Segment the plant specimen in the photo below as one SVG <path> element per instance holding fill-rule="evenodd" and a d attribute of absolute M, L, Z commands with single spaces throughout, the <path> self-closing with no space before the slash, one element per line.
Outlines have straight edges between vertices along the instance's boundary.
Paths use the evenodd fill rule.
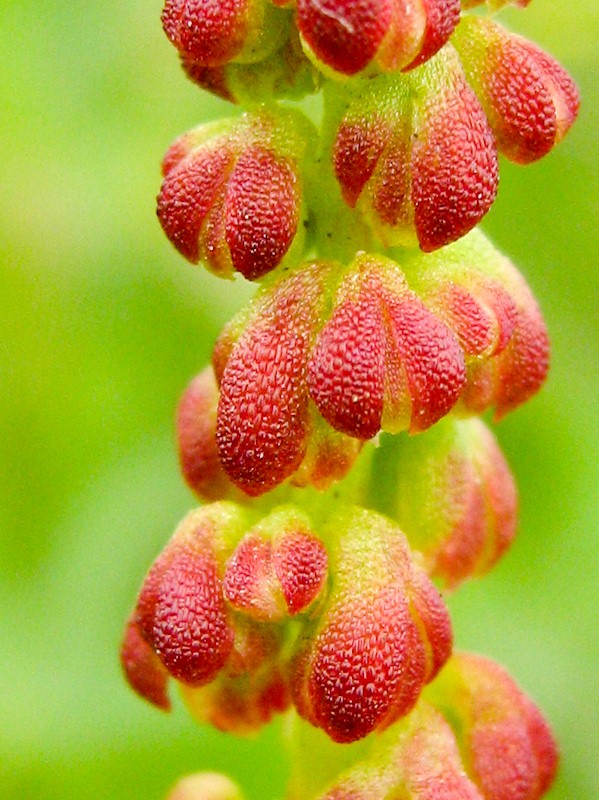
<path fill-rule="evenodd" d="M 126 628 L 121 659 L 132 689 L 161 709 L 170 709 L 169 684 L 175 682 L 194 717 L 241 736 L 286 712 L 293 767 L 287 796 L 317 800 L 536 800 L 548 789 L 557 768 L 557 746 L 540 712 L 501 667 L 482 657 L 453 651 L 451 622 L 441 594 L 487 572 L 508 548 L 516 531 L 517 494 L 510 470 L 489 427 L 478 417 L 490 409 L 498 420 L 538 392 L 550 363 L 548 337 L 539 308 L 519 271 L 475 228 L 496 198 L 499 154 L 524 165 L 545 155 L 564 136 L 578 113 L 578 92 L 566 72 L 544 51 L 501 26 L 492 15 L 505 1 L 453 0 L 167 0 L 161 20 L 192 82 L 245 109 L 245 113 L 198 127 L 174 141 L 164 159 L 157 215 L 167 236 L 184 257 L 227 279 L 238 273 L 257 284 L 254 298 L 226 326 L 215 344 L 212 363 L 191 382 L 177 408 L 178 445 L 183 476 L 205 505 L 190 512 L 151 567 Z M 228 778 L 210 773 L 186 778 L 172 791 L 171 800 L 233 800 L 242 796 Z M 302 98 L 313 93 L 322 99 L 321 115 L 302 113 Z"/>

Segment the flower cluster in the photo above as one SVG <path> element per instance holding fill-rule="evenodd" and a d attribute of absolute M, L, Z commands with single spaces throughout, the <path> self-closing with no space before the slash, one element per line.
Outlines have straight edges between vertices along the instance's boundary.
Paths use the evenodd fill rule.
<path fill-rule="evenodd" d="M 263 517 L 238 504 L 219 502 L 190 513 L 147 575 L 127 630 L 121 658 L 131 685 L 146 699 L 165 710 L 169 707 L 167 684 L 169 676 L 181 683 L 185 701 L 195 715 L 225 730 L 242 732 L 256 728 L 293 701 L 300 714 L 339 742 L 355 741 L 376 729 L 383 729 L 412 709 L 425 683 L 431 680 L 450 655 L 452 637 L 448 614 L 439 595 L 423 570 L 413 562 L 405 537 L 395 524 L 376 513 L 354 508 L 339 510 L 317 528 L 308 514 L 294 506 L 278 506 Z"/>
<path fill-rule="evenodd" d="M 260 494 L 292 475 L 322 437 L 323 422 L 337 432 L 335 452 L 343 451 L 330 475 L 339 478 L 339 465 L 351 466 L 351 455 L 359 452 L 350 439 L 369 440 L 382 430 L 394 433 L 404 430 L 416 433 L 426 430 L 454 409 L 472 414 L 494 406 L 499 417 L 528 399 L 542 384 L 548 369 L 548 341 L 543 320 L 528 287 L 508 260 L 498 255 L 481 234 L 475 234 L 438 254 L 403 257 L 403 270 L 396 261 L 377 255 L 358 254 L 348 265 L 318 259 L 280 273 L 264 284 L 249 308 L 241 312 L 224 330 L 215 347 L 213 362 L 220 388 L 216 434 L 221 464 L 234 482 L 250 495 Z M 408 274 L 417 291 L 408 287 Z"/>
<path fill-rule="evenodd" d="M 529 800 L 540 797 L 553 781 L 557 765 L 556 744 L 538 709 L 501 667 L 487 660 L 470 654 L 458 653 L 451 658 L 437 680 L 432 683 L 408 718 L 368 742 L 366 747 L 353 763 L 328 780 L 313 780 L 310 794 L 290 793 L 292 800 L 308 797 L 312 800 L 383 800 L 396 795 L 409 800 Z M 167 800 L 240 800 L 241 795 L 237 787 L 222 776 L 203 774 L 183 779 Z M 325 756 L 334 758 L 335 750 L 329 746 Z"/>
<path fill-rule="evenodd" d="M 120 660 L 132 689 L 160 709 L 170 709 L 169 683 L 176 683 L 192 715 L 230 733 L 250 733 L 292 707 L 296 713 L 290 738 L 328 762 L 313 774 L 296 764 L 288 797 L 332 800 L 538 800 L 550 785 L 557 766 L 557 747 L 539 711 L 499 666 L 477 656 L 452 653 L 451 621 L 440 593 L 486 573 L 508 549 L 517 527 L 517 489 L 492 431 L 475 416 L 491 409 L 498 420 L 537 393 L 548 373 L 549 343 L 540 309 L 518 270 L 476 228 L 498 193 L 498 155 L 526 165 L 546 154 L 562 139 L 576 118 L 579 100 L 573 81 L 552 57 L 483 14 L 469 14 L 477 0 L 166 0 L 162 23 L 192 81 L 245 109 L 242 115 L 201 126 L 175 140 L 164 157 L 157 215 L 169 240 L 186 259 L 228 279 L 241 275 L 258 284 L 253 300 L 226 325 L 214 347 L 212 362 L 184 391 L 177 411 L 177 439 L 182 476 L 205 505 L 187 515 L 148 573 L 125 631 Z M 241 800 L 239 789 L 223 776 L 208 773 L 183 779 L 168 800 Z M 288 102 L 322 89 L 324 111 L 318 128 Z M 510 0 L 486 0 L 493 13 Z"/>

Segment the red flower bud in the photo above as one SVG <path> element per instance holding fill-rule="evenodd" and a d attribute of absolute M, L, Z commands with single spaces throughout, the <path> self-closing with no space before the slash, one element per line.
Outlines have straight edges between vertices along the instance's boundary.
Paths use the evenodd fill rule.
<path fill-rule="evenodd" d="M 181 54 L 192 58 L 205 66 L 217 66 L 234 60 L 244 63 L 258 61 L 275 51 L 283 42 L 288 30 L 289 14 L 278 10 L 267 0 L 188 0 L 166 0 L 162 15 L 162 21 L 165 33 Z"/>
<path fill-rule="evenodd" d="M 180 400 L 177 415 L 177 431 L 180 463 L 183 475 L 188 485 L 203 500 L 229 499 L 243 502 L 248 496 L 234 485 L 223 469 L 219 456 L 216 439 L 217 409 L 219 394 L 212 368 L 207 368 L 190 383 Z M 362 446 L 362 442 L 348 437 L 330 428 L 318 414 L 314 408 L 309 415 L 306 452 L 298 469 L 291 475 L 291 482 L 298 486 L 312 485 L 321 490 L 328 488 L 332 483 L 344 477 L 354 462 Z"/>
<path fill-rule="evenodd" d="M 439 319 L 429 312 L 414 293 L 409 290 L 402 272 L 394 262 L 379 256 L 360 255 L 351 263 L 335 294 L 331 317 L 318 335 L 309 363 L 307 380 L 311 395 L 323 416 L 335 428 L 349 435 L 365 439 L 373 437 L 381 428 L 394 432 L 408 428 L 413 432 L 425 430 L 448 412 L 457 400 L 464 381 L 463 356 L 455 338 Z"/>
<path fill-rule="evenodd" d="M 527 163 L 543 157 L 564 137 L 576 118 L 579 106 L 579 96 L 575 84 L 565 70 L 549 55 L 525 39 L 509 32 L 492 20 L 476 17 L 467 17 L 461 22 L 452 40 L 458 51 L 468 78 L 484 109 L 495 135 L 499 151 L 508 158 L 519 163 Z"/>
<path fill-rule="evenodd" d="M 451 649 L 451 629 L 448 615 L 439 596 L 424 574 L 411 563 L 408 547 L 401 532 L 386 519 L 373 513 L 356 509 L 340 519 L 335 517 L 336 544 L 329 552 L 332 576 L 331 588 L 322 613 L 300 637 L 292 665 L 292 691 L 299 713 L 337 742 L 350 742 L 362 738 L 375 729 L 382 730 L 412 708 L 424 684 L 431 679 L 447 658 Z"/>
<path fill-rule="evenodd" d="M 208 367 L 195 377 L 186 389 L 179 402 L 176 423 L 180 465 L 184 479 L 193 491 L 203 500 L 212 501 L 225 499 L 240 500 L 243 496 L 230 480 L 223 469 L 218 454 L 215 437 L 217 410 L 219 394 L 212 367 Z"/>
<path fill-rule="evenodd" d="M 168 711 L 167 683 L 170 676 L 176 679 L 192 715 L 222 730 L 244 734 L 252 732 L 286 709 L 291 701 L 282 648 L 286 635 L 285 625 L 292 616 L 303 620 L 318 610 L 317 603 L 326 591 L 328 557 L 326 549 L 312 531 L 309 517 L 294 507 L 280 507 L 250 528 L 251 512 L 231 503 L 215 503 L 188 515 L 146 577 L 135 610 L 128 623 L 120 658 L 131 688 L 153 704 Z"/>
<path fill-rule="evenodd" d="M 464 773 L 454 735 L 444 719 L 432 707 L 420 702 L 405 723 L 397 729 L 393 728 L 378 739 L 367 756 L 343 773 L 324 794 L 318 796 L 318 800 L 387 800 L 393 796 L 405 800 L 484 800 L 476 787 Z"/>
<path fill-rule="evenodd" d="M 500 666 L 482 657 L 461 653 L 450 660 L 430 690 L 429 696 L 454 729 L 467 772 L 487 800 L 538 800 L 548 789 L 554 778 L 558 762 L 557 748 L 550 730 L 538 709 Z"/>
<path fill-rule="evenodd" d="M 151 646 L 143 637 L 139 629 L 137 618 L 135 612 L 127 623 L 123 642 L 120 653 L 121 663 L 126 679 L 133 690 L 139 695 L 160 709 L 170 711 L 171 705 L 167 692 L 169 674 Z"/>
<path fill-rule="evenodd" d="M 549 343 L 545 325 L 539 308 L 527 284 L 509 260 L 496 251 L 480 232 L 472 232 L 469 236 L 439 253 L 406 261 L 405 270 L 414 277 L 413 284 L 426 304 L 455 332 L 466 355 L 467 381 L 460 399 L 460 406 L 469 412 L 480 413 L 494 406 L 496 418 L 500 418 L 536 394 L 546 378 L 549 366 Z"/>
<path fill-rule="evenodd" d="M 219 453 L 225 470 L 234 482 L 250 495 L 256 495 L 268 490 L 291 475 L 300 465 L 306 451 L 309 430 L 308 397 L 305 375 L 311 339 L 322 310 L 326 281 L 325 273 L 315 263 L 285 277 L 257 296 L 249 312 L 241 318 L 248 322 L 240 335 L 233 331 L 237 323 L 225 330 L 225 338 L 216 344 L 215 371 L 220 381 L 221 396 L 219 403 L 216 435 Z"/>
<path fill-rule="evenodd" d="M 323 588 L 327 575 L 327 554 L 323 544 L 313 533 L 305 515 L 291 509 L 276 511 L 256 526 L 242 539 L 227 564 L 224 580 L 224 594 L 228 602 L 235 608 L 259 620 L 276 621 L 303 611 L 314 602 Z"/>
<path fill-rule="evenodd" d="M 224 666 L 233 647 L 234 633 L 221 588 L 221 577 L 223 570 L 227 538 L 238 536 L 242 529 L 243 515 L 233 504 L 218 503 L 191 513 L 184 519 L 167 547 L 158 558 L 147 576 L 139 596 L 136 612 L 136 618 L 140 634 L 153 649 L 170 675 L 183 682 L 197 686 L 210 682 Z"/>
<path fill-rule="evenodd" d="M 427 570 L 432 576 L 440 578 L 452 589 L 469 577 L 483 575 L 493 566 L 511 544 L 516 531 L 517 499 L 516 488 L 508 466 L 494 437 L 485 425 L 477 419 L 463 420 L 446 419 L 433 428 L 426 437 L 415 437 L 403 440 L 398 450 L 396 483 L 410 489 L 398 491 L 392 514 L 406 534 L 412 548 L 423 553 Z"/>
<path fill-rule="evenodd" d="M 448 46 L 423 68 L 409 75 L 375 79 L 369 83 L 368 93 L 361 85 L 349 90 L 348 107 L 337 134 L 333 155 L 335 172 L 347 203 L 360 209 L 385 245 L 419 245 L 425 251 L 431 251 L 458 239 L 474 227 L 487 212 L 495 198 L 498 180 L 496 147 L 486 117 L 476 97 L 468 85 L 454 50 Z"/>
<path fill-rule="evenodd" d="M 382 257 L 360 255 L 346 268 L 326 261 L 304 265 L 266 287 L 256 298 L 251 309 L 227 328 L 216 347 L 214 363 L 221 391 L 217 417 L 217 444 L 224 469 L 234 482 L 250 495 L 260 494 L 293 474 L 305 458 L 312 459 L 311 450 L 316 439 L 322 466 L 312 468 L 313 479 L 324 469 L 324 479 L 340 477 L 360 449 L 341 438 L 312 435 L 318 430 L 308 393 L 327 422 L 344 435 L 368 440 L 381 429 L 423 431 L 447 413 L 457 400 L 465 378 L 463 355 L 453 334 L 409 289 L 396 263 Z M 338 288 L 330 299 L 326 294 L 337 282 Z M 327 311 L 331 316 L 319 332 Z"/>
<path fill-rule="evenodd" d="M 351 0 L 297 0 L 297 24 L 306 46 L 317 63 L 322 63 L 324 69 L 328 68 L 346 75 L 354 75 L 372 65 L 384 71 L 412 68 L 424 62 L 436 53 L 449 38 L 459 20 L 460 0 L 367 0 L 363 2 Z"/>
<path fill-rule="evenodd" d="M 238 120 L 203 126 L 177 140 L 168 151 L 163 162 L 164 179 L 158 199 L 158 217 L 167 236 L 179 251 L 193 264 L 201 260 L 216 274 L 230 276 L 235 269 L 251 280 L 257 279 L 279 264 L 296 238 L 301 214 L 302 192 L 300 163 L 305 155 L 309 124 L 298 114 L 278 111 L 277 115 L 264 111 Z"/>

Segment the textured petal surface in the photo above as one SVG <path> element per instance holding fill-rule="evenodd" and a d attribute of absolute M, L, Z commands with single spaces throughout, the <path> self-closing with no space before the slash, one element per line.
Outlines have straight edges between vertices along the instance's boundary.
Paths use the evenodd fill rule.
<path fill-rule="evenodd" d="M 226 238 L 234 268 L 251 281 L 260 277 L 278 265 L 289 248 L 297 231 L 301 198 L 301 188 L 297 173 L 287 161 L 278 158 L 271 152 L 261 147 L 249 147 L 238 160 L 228 182 L 225 199 L 225 218 Z"/>
<path fill-rule="evenodd" d="M 509 32 L 490 19 L 468 17 L 463 20 L 457 30 L 454 40 L 468 77 L 484 108 L 494 132 L 499 150 L 514 162 L 528 163 L 544 156 L 561 140 L 576 118 L 579 106 L 579 95 L 574 83 L 567 73 L 551 56 L 523 38 Z"/>
<path fill-rule="evenodd" d="M 239 499 L 241 494 L 231 482 L 224 471 L 218 455 L 216 443 L 216 420 L 219 393 L 212 368 L 209 367 L 193 379 L 179 401 L 176 420 L 178 449 L 181 469 L 185 481 L 200 498 L 208 501 L 226 499 Z"/>
<path fill-rule="evenodd" d="M 425 251 L 432 251 L 460 238 L 479 222 L 494 201 L 498 180 L 496 147 L 489 124 L 478 100 L 466 81 L 458 57 L 449 45 L 415 72 L 370 80 L 367 93 L 361 86 L 348 91 L 347 110 L 339 126 L 333 150 L 333 165 L 345 200 L 352 207 L 357 206 L 385 245 L 419 246 Z"/>
<path fill-rule="evenodd" d="M 482 657 L 460 653 L 452 658 L 431 689 L 433 701 L 445 716 L 454 729 L 461 750 L 465 768 L 484 796 L 490 800 L 538 800 L 551 784 L 557 768 L 558 754 L 551 731 L 537 708 L 500 666 Z"/>
<path fill-rule="evenodd" d="M 261 109 L 240 119 L 205 125 L 180 137 L 169 149 L 163 161 L 164 178 L 158 198 L 157 214 L 166 235 L 183 256 L 193 263 L 201 261 L 217 275 L 228 277 L 236 270 L 252 281 L 259 278 L 280 264 L 296 239 L 301 245 L 301 237 L 297 237 L 302 208 L 303 192 L 301 173 L 308 141 L 311 137 L 310 123 L 299 113 Z"/>
<path fill-rule="evenodd" d="M 381 429 L 396 431 L 408 428 L 413 432 L 426 429 L 448 412 L 457 400 L 465 378 L 463 355 L 455 337 L 447 327 L 425 307 L 414 293 L 410 291 L 398 265 L 386 258 L 363 255 L 356 258 L 349 267 L 337 291 L 331 316 L 320 333 L 310 359 L 307 379 L 311 395 L 323 416 L 335 428 L 349 435 L 364 439 L 372 437 Z"/>
<path fill-rule="evenodd" d="M 162 710 L 169 711 L 171 706 L 167 691 L 168 679 L 168 673 L 149 643 L 143 637 L 139 628 L 135 613 L 128 622 L 126 626 L 124 638 L 120 654 L 121 664 L 127 680 L 132 689 L 143 698 Z"/>
<path fill-rule="evenodd" d="M 397 470 L 397 492 L 393 515 L 405 532 L 412 547 L 424 554 L 427 571 L 453 589 L 468 577 L 484 575 L 506 551 L 515 536 L 517 517 L 517 497 L 515 485 L 508 466 L 493 436 L 483 423 L 476 419 L 464 420 L 447 419 L 438 424 L 426 437 L 416 437 L 403 441 L 398 449 Z M 410 486 L 410 491 L 400 491 L 403 486 Z"/>
<path fill-rule="evenodd" d="M 227 532 L 236 531 L 241 524 L 240 515 L 231 504 L 217 503 L 188 515 L 176 531 L 173 538 L 149 572 L 139 597 L 137 611 L 141 634 L 151 645 L 170 674 L 177 679 L 191 685 L 202 685 L 212 680 L 225 664 L 233 646 L 234 634 L 221 590 L 222 556 L 222 544 L 219 540 Z"/>
<path fill-rule="evenodd" d="M 310 344 L 320 312 L 323 293 L 323 270 L 316 264 L 280 281 L 275 290 L 259 299 L 252 319 L 233 348 L 222 375 L 217 428 L 217 442 L 223 466 L 233 481 L 248 494 L 255 495 L 266 491 L 292 474 L 300 464 L 305 453 L 308 419 L 308 397 L 305 377 Z"/>
<path fill-rule="evenodd" d="M 422 687 L 449 653 L 451 638 L 449 617 L 438 599 L 433 613 L 424 613 L 424 607 L 432 608 L 422 589 L 425 578 L 414 572 L 402 533 L 383 518 L 371 513 L 356 511 L 350 517 L 337 523 L 342 528 L 337 547 L 330 555 L 333 581 L 329 598 L 312 634 L 299 641 L 293 664 L 292 682 L 294 698 L 299 713 L 338 742 L 354 741 L 406 714 L 414 704 Z M 421 604 L 422 616 L 411 606 Z M 439 657 L 431 654 L 434 645 Z"/>

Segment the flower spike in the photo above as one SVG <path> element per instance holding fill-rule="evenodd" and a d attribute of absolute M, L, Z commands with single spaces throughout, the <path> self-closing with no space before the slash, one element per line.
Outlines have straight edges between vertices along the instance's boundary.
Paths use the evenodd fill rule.
<path fill-rule="evenodd" d="M 553 736 L 537 708 L 499 666 L 481 657 L 452 653 L 452 623 L 436 584 L 450 590 L 488 571 L 510 546 L 517 524 L 517 492 L 508 465 L 488 427 L 473 416 L 492 409 L 498 419 L 537 393 L 549 370 L 549 343 L 542 315 L 526 282 L 475 228 L 493 204 L 498 188 L 498 152 L 524 165 L 545 155 L 566 135 L 578 112 L 578 90 L 563 68 L 541 49 L 497 25 L 492 14 L 509 4 L 525 7 L 531 0 L 165 0 L 162 23 L 190 80 L 225 100 L 246 107 L 243 115 L 199 127 L 176 139 L 164 157 L 157 213 L 167 237 L 184 258 L 226 278 L 242 277 L 259 283 L 251 302 L 226 325 L 214 347 L 211 366 L 190 382 L 179 403 L 176 423 L 180 465 L 186 483 L 207 505 L 188 514 L 147 574 L 125 627 L 120 665 L 132 689 L 159 709 L 170 710 L 169 685 L 174 681 L 192 717 L 230 734 L 251 735 L 283 712 L 295 755 L 288 800 L 540 800 L 554 778 L 559 756 Z M 222 775 L 199 772 L 173 787 L 167 800 L 242 800 L 238 787 Z M 323 87 L 320 129 L 279 100 L 296 100 Z"/>

